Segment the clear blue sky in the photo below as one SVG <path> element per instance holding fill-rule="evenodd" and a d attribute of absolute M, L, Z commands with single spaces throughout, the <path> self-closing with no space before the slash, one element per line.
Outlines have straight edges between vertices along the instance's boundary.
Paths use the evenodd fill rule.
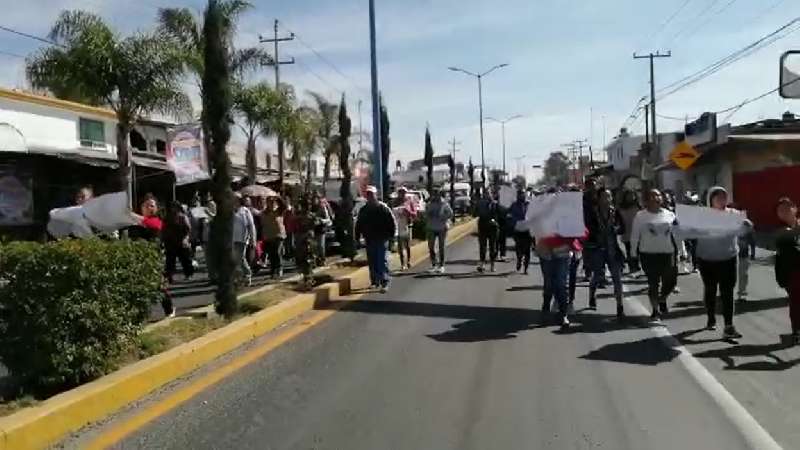
<path fill-rule="evenodd" d="M 508 166 L 513 173 L 516 167 L 513 157 L 525 155 L 528 166 L 539 162 L 563 143 L 590 137 L 596 149 L 602 148 L 604 131 L 608 141 L 614 136 L 640 97 L 648 93 L 648 69 L 645 60 L 632 60 L 634 51 L 671 50 L 674 57 L 657 61 L 657 86 L 679 79 L 750 43 L 800 15 L 800 2 L 793 0 L 689 0 L 671 22 L 664 24 L 687 0 L 576 0 L 572 1 L 516 0 L 493 2 L 470 0 L 376 0 L 378 19 L 379 75 L 392 123 L 393 159 L 412 159 L 422 157 L 424 126 L 429 122 L 437 153 L 444 153 L 451 138 L 461 141 L 459 159 L 479 159 L 477 92 L 473 79 L 445 70 L 450 65 L 478 72 L 499 63 L 512 64 L 486 78 L 484 86 L 485 115 L 501 118 L 520 113 L 527 116 L 507 126 Z M 336 99 L 346 90 L 353 120 L 358 123 L 356 102 L 363 99 L 364 129 L 370 129 L 367 0 L 257 1 L 241 23 L 237 45 L 256 45 L 258 33 L 271 33 L 272 20 L 277 17 L 346 75 L 342 76 L 298 41 L 282 46 L 287 55 L 295 56 L 300 64 L 284 68 L 283 79 L 294 84 L 300 93 L 310 88 Z M 800 47 L 799 32 L 662 101 L 659 114 L 681 117 L 729 107 L 778 86 L 778 56 L 787 49 Z M 202 0 L 30 0 L 22 2 L 2 0 L 6 4 L 0 24 L 44 36 L 60 9 L 79 8 L 98 12 L 123 33 L 152 28 L 157 6 L 187 6 L 202 9 Z M 784 110 L 800 110 L 796 101 L 784 101 L 775 94 L 739 110 L 730 120 L 734 123 L 779 116 Z M 0 53 L 0 85 L 11 87 L 24 85 L 23 59 Z M 41 43 L 0 31 L 0 51 L 24 55 L 35 50 Z M 499 125 L 486 125 L 487 159 L 497 165 L 501 164 Z M 659 118 L 659 130 L 677 129 L 683 122 Z M 634 131 L 643 131 L 643 120 L 633 125 Z M 595 119 L 590 129 L 590 107 Z"/>

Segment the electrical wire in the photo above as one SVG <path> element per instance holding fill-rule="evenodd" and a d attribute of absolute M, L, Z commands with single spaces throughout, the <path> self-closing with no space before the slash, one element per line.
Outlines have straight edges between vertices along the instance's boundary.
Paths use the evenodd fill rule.
<path fill-rule="evenodd" d="M 702 10 L 696 17 L 697 19 L 701 19 L 705 17 L 705 16 L 712 8 L 718 4 L 720 0 L 711 0 L 707 7 Z M 692 26 L 692 21 L 686 26 L 680 29 L 672 38 L 670 42 L 671 43 L 678 39 L 682 35 L 689 30 Z"/>
<path fill-rule="evenodd" d="M 46 44 L 59 46 L 63 48 L 67 48 L 65 46 L 51 40 L 34 35 L 23 32 L 7 27 L 0 25 L 0 29 L 7 32 L 21 36 L 38 41 Z"/>
<path fill-rule="evenodd" d="M 649 41 L 654 38 L 670 24 L 686 7 L 692 0 L 685 0 L 678 8 L 676 11 L 663 22 L 660 25 L 656 30 L 649 35 L 646 41 Z"/>
<path fill-rule="evenodd" d="M 0 54 L 8 56 L 13 57 L 24 59 L 26 58 L 25 56 L 11 52 L 0 50 Z"/>
<path fill-rule="evenodd" d="M 295 63 L 301 68 L 305 71 L 313 76 L 334 91 L 341 95 L 344 91 L 335 86 L 330 82 L 324 78 L 305 64 L 295 58 Z"/>
<path fill-rule="evenodd" d="M 688 39 L 695 35 L 697 32 L 707 25 L 712 21 L 720 16 L 738 0 L 730 0 L 718 10 L 708 17 L 703 21 L 696 26 L 689 34 L 684 36 L 684 39 Z"/>
<path fill-rule="evenodd" d="M 800 18 L 796 18 L 786 24 L 745 47 L 737 51 L 694 73 L 684 77 L 659 89 L 660 99 L 665 98 L 720 71 L 724 68 L 786 37 L 800 29 Z"/>

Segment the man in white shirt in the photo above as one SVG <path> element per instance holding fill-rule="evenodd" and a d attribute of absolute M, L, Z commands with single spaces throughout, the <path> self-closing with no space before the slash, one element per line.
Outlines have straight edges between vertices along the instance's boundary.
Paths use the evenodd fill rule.
<path fill-rule="evenodd" d="M 249 264 L 247 256 L 247 250 L 249 245 L 255 245 L 256 233 L 255 223 L 252 214 L 240 194 L 236 194 L 237 200 L 239 205 L 233 216 L 233 248 L 235 261 L 239 262 L 241 272 L 245 278 L 248 288 L 252 283 L 252 271 Z"/>

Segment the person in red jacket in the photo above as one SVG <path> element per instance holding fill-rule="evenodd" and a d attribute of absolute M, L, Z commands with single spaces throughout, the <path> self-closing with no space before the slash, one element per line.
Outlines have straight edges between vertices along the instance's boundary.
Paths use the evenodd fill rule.
<path fill-rule="evenodd" d="M 562 329 L 566 329 L 570 326 L 569 315 L 568 280 L 571 256 L 573 252 L 580 251 L 580 242 L 578 238 L 553 235 L 536 238 L 536 252 L 539 257 L 544 283 L 542 313 L 549 316 L 552 298 L 555 298 L 558 309 L 558 321 Z"/>

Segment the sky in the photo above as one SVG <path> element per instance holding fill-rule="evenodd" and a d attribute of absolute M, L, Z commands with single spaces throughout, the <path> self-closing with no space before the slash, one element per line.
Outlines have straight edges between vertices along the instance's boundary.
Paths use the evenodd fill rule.
<path fill-rule="evenodd" d="M 502 119 L 519 114 L 525 116 L 506 124 L 506 165 L 509 172 L 537 176 L 533 167 L 564 144 L 584 138 L 594 147 L 596 158 L 624 123 L 635 133 L 644 133 L 644 119 L 627 120 L 640 98 L 650 93 L 648 60 L 633 59 L 634 52 L 671 51 L 673 57 L 656 60 L 656 88 L 676 81 L 742 48 L 800 16 L 800 2 L 792 0 L 501 0 L 495 2 L 471 0 L 376 0 L 378 77 L 391 122 L 392 160 L 411 160 L 423 157 L 425 128 L 429 125 L 437 155 L 449 152 L 451 139 L 457 140 L 458 161 L 481 161 L 477 86 L 476 79 L 446 69 L 452 65 L 479 73 L 504 62 L 510 65 L 483 78 L 484 116 Z M 281 56 L 295 57 L 297 64 L 282 66 L 281 80 L 293 84 L 297 92 L 316 91 L 336 102 L 344 92 L 355 128 L 371 129 L 368 0 L 252 0 L 253 8 L 242 17 L 236 40 L 237 47 L 257 46 L 259 34 L 271 35 L 273 19 L 280 19 L 282 33 L 295 32 L 298 39 L 281 45 Z M 675 131 L 701 112 L 726 109 L 778 87 L 779 56 L 788 49 L 800 49 L 799 31 L 658 102 L 657 113 L 673 118 L 658 118 L 658 131 Z M 0 0 L 3 10 L 0 25 L 44 37 L 61 9 L 83 9 L 98 13 L 123 35 L 153 28 L 158 7 L 186 6 L 201 12 L 204 0 Z M 0 30 L 0 87 L 25 87 L 24 58 L 45 44 Z M 734 124 L 778 117 L 786 110 L 800 112 L 799 100 L 783 100 L 775 93 L 735 111 L 728 120 Z M 500 125 L 484 122 L 486 163 L 499 168 L 503 163 Z M 273 80 L 271 69 L 265 68 L 251 78 Z"/>

